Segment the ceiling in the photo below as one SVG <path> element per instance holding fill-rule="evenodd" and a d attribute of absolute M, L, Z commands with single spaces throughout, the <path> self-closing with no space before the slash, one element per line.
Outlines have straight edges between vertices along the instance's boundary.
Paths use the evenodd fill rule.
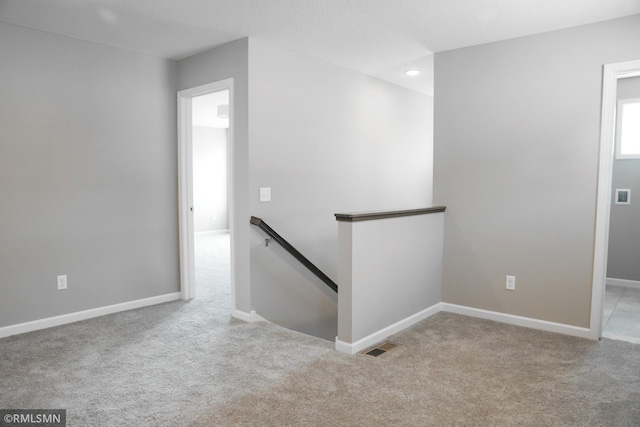
<path fill-rule="evenodd" d="M 433 83 L 433 53 L 463 47 L 561 29 L 640 13 L 640 0 L 216 0 L 0 0 L 0 21 L 74 38 L 171 59 L 180 59 L 242 37 L 249 36 L 426 93 L 431 94 Z M 402 73 L 411 67 L 424 70 L 419 77 L 410 78 Z"/>

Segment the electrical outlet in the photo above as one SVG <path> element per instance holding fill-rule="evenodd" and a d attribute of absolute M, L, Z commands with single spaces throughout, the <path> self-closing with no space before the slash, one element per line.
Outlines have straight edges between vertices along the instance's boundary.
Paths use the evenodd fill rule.
<path fill-rule="evenodd" d="M 515 276 L 511 276 L 507 275 L 506 278 L 506 289 L 514 291 L 515 289 L 515 280 L 516 280 Z"/>
<path fill-rule="evenodd" d="M 260 188 L 259 195 L 259 201 L 262 202 L 270 202 L 271 200 L 271 187 L 263 187 L 265 188 Z"/>
<path fill-rule="evenodd" d="M 58 290 L 63 290 L 67 289 L 67 276 L 65 275 L 61 275 L 57 276 L 57 284 Z"/>

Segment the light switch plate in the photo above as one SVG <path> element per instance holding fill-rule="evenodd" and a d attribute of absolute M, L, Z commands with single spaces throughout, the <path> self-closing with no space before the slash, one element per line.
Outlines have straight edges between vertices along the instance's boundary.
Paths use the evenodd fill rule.
<path fill-rule="evenodd" d="M 515 291 L 515 282 L 516 280 L 515 276 L 506 275 L 506 289 L 508 290 Z"/>
<path fill-rule="evenodd" d="M 260 202 L 270 202 L 271 200 L 271 188 L 269 187 L 262 187 L 264 188 L 260 188 L 260 198 L 259 196 Z"/>

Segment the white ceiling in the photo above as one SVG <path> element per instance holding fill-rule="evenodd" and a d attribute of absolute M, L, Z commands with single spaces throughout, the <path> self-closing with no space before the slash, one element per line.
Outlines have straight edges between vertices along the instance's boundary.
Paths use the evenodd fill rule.
<path fill-rule="evenodd" d="M 248 36 L 374 76 L 426 93 L 432 93 L 432 53 L 571 27 L 640 13 L 640 0 L 0 0 L 0 21 L 79 39 L 171 59 L 180 59 L 239 38 Z M 418 68 L 426 71 L 416 78 L 408 78 L 402 72 L 409 68 Z"/>

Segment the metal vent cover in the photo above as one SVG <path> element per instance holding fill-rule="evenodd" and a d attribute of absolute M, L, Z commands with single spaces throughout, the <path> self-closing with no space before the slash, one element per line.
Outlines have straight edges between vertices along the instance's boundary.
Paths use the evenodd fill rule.
<path fill-rule="evenodd" d="M 366 351 L 365 350 L 365 354 L 377 357 L 391 350 L 396 347 L 397 347 L 397 344 L 390 342 L 384 342 L 378 345 L 377 345 L 373 348 Z"/>

